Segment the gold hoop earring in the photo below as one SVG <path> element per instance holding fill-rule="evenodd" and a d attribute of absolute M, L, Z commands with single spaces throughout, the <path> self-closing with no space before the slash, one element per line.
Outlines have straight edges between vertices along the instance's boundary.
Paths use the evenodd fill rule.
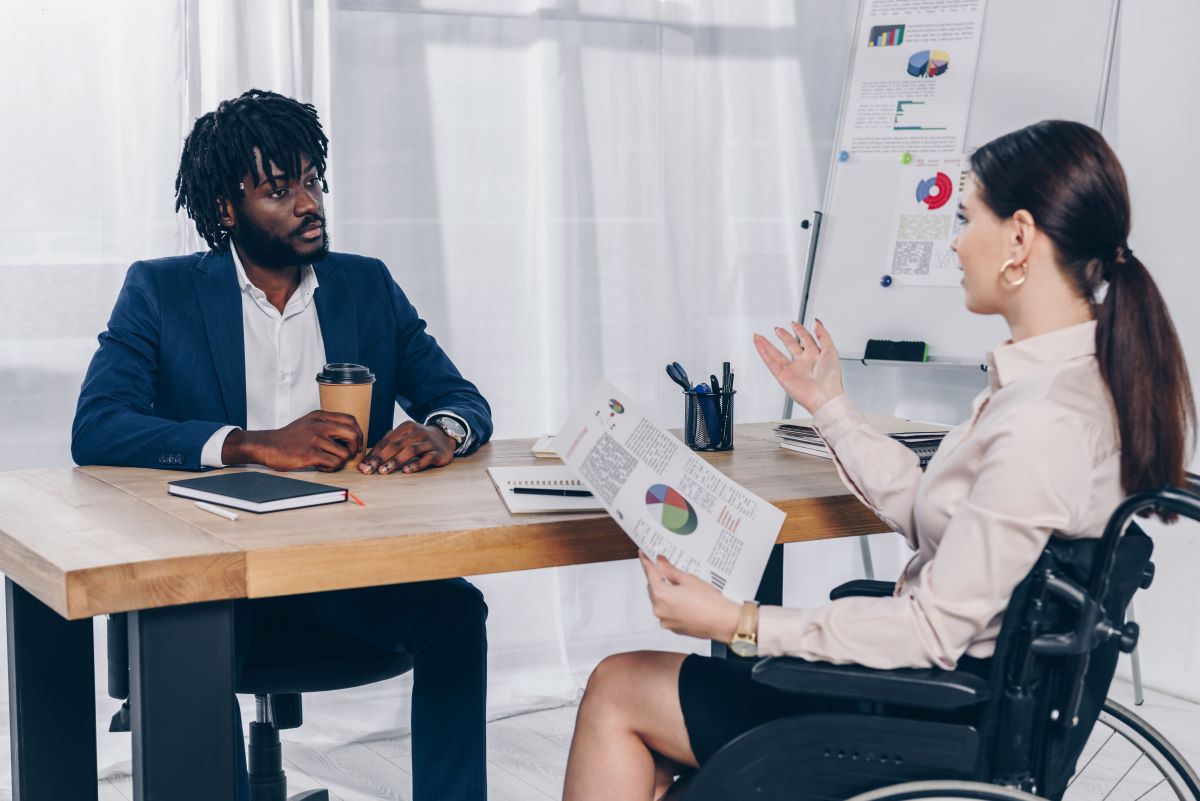
<path fill-rule="evenodd" d="M 1015 259 L 1007 259 L 1000 269 L 1000 276 L 1004 283 L 1011 287 L 1017 287 L 1024 283 L 1028 274 L 1028 269 L 1027 262 L 1017 266 L 1021 269 L 1021 276 L 1016 280 L 1010 280 L 1007 273 L 1008 269 L 1014 265 Z"/>

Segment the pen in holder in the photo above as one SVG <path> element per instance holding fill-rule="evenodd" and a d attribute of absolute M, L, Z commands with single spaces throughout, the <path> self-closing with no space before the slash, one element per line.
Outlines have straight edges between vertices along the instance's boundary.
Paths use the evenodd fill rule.
<path fill-rule="evenodd" d="M 685 406 L 684 442 L 690 449 L 700 451 L 721 451 L 733 449 L 733 414 L 734 396 L 738 390 L 727 391 L 723 390 L 717 393 L 689 390 L 684 392 Z"/>

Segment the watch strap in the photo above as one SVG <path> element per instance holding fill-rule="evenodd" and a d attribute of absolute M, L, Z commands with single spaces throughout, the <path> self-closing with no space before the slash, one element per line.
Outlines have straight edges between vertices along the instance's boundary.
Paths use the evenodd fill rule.
<path fill-rule="evenodd" d="M 735 638 L 757 643 L 757 637 L 759 610 L 759 605 L 757 601 L 747 601 L 742 604 L 735 632 Z"/>

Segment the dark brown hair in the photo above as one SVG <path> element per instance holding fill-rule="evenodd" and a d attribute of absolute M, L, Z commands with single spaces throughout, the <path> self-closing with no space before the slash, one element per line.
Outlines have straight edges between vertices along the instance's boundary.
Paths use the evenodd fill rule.
<path fill-rule="evenodd" d="M 1134 256 L 1127 243 L 1131 222 L 1130 202 L 1124 172 L 1114 152 L 1096 130 L 1080 123 L 1050 119 L 999 137 L 978 149 L 970 160 L 985 205 L 1002 220 L 1024 208 L 1054 245 L 1061 266 L 1083 296 L 1097 306 L 1096 351 L 1100 369 L 1113 398 L 1121 444 L 1121 483 L 1127 493 L 1158 489 L 1166 485 L 1184 486 L 1187 452 L 1195 433 L 1196 413 L 1184 355 L 1163 298 L 1142 262 Z M 1096 294 L 1106 286 L 1101 303 Z"/>

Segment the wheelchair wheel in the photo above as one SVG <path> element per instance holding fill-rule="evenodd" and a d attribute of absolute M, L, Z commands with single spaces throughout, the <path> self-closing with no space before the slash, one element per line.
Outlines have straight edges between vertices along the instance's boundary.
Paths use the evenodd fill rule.
<path fill-rule="evenodd" d="M 1046 801 L 1038 796 L 1014 789 L 982 782 L 944 780 L 946 781 L 919 781 L 893 785 L 864 793 L 854 797 L 848 801 L 934 801 L 938 799 L 977 799 L 981 801 Z"/>
<path fill-rule="evenodd" d="M 1157 731 L 1137 715 L 1108 698 L 1077 764 L 1076 772 L 1070 781 L 1064 795 L 1064 801 L 1171 801 L 1200 801 L 1200 779 L 1176 749 Z"/>
<path fill-rule="evenodd" d="M 1200 801 L 1200 779 L 1182 756 L 1160 733 L 1138 716 L 1121 705 L 1108 699 L 1080 756 L 1075 774 L 1068 784 L 1062 801 Z M 987 783 L 950 781 L 927 781 L 894 785 L 856 796 L 851 801 L 928 801 L 934 799 L 980 799 L 984 801 L 1045 800 L 1023 792 Z"/>

